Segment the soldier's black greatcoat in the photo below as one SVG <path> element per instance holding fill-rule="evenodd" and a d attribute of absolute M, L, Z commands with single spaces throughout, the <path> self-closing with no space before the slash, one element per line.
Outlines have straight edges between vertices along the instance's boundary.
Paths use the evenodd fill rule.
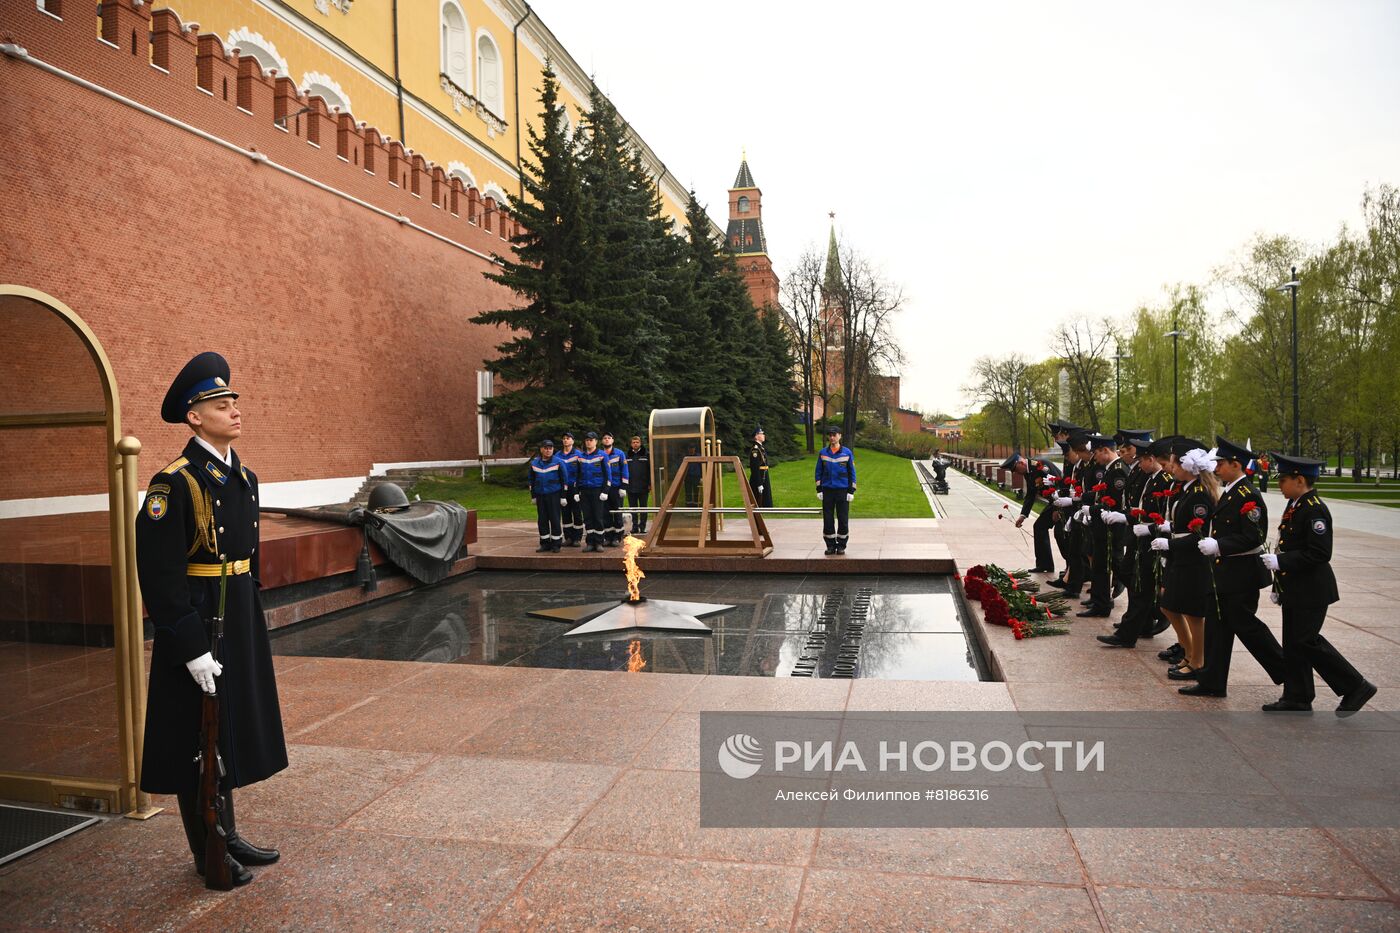
<path fill-rule="evenodd" d="M 258 594 L 258 478 L 233 455 L 230 468 L 192 438 L 181 456 L 152 479 L 136 526 L 138 571 L 142 595 L 154 630 L 141 782 L 142 790 L 153 793 L 191 792 L 195 786 L 202 692 L 184 665 L 210 650 L 208 619 L 218 612 L 220 554 L 231 562 L 249 561 L 250 571 L 228 576 L 220 677 L 215 680 L 221 708 L 220 747 L 227 773 L 222 785 L 225 789 L 261 781 L 288 766 L 267 628 Z M 212 575 L 190 575 L 191 565 L 212 569 Z"/>
<path fill-rule="evenodd" d="M 772 489 L 769 479 L 769 464 L 767 459 L 766 448 L 764 444 L 755 440 L 751 444 L 749 461 L 749 481 L 755 495 L 758 507 L 767 508 L 773 507 Z"/>

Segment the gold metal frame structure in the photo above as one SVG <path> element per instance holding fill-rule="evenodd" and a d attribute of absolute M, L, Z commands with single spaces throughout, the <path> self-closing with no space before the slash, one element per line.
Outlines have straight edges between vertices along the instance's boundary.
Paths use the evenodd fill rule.
<path fill-rule="evenodd" d="M 135 517 L 137 512 L 139 440 L 121 434 L 119 394 L 114 370 L 96 335 L 72 309 L 56 298 L 35 289 L 14 285 L 0 285 L 0 302 L 7 298 L 25 299 L 46 308 L 63 320 L 85 347 L 98 373 L 104 393 L 105 410 L 0 415 L 0 429 L 84 427 L 105 427 L 105 457 L 108 481 L 114 652 L 121 779 L 116 783 L 78 777 L 16 772 L 0 772 L 0 797 L 62 806 L 66 798 L 80 796 L 106 801 L 109 810 L 143 820 L 161 811 L 151 806 L 149 795 L 139 790 L 145 711 L 144 637 L 135 556 Z"/>
<path fill-rule="evenodd" d="M 773 551 L 773 542 L 762 514 L 758 514 L 755 496 L 737 456 L 689 456 L 684 458 L 661 502 L 646 540 L 646 551 L 649 556 L 671 556 L 684 555 L 730 557 L 765 557 Z M 734 469 L 743 503 L 750 541 L 721 540 L 719 536 L 724 511 L 737 512 L 737 508 L 725 510 L 721 496 L 723 470 L 728 465 Z M 692 463 L 701 467 L 700 506 L 698 510 L 679 507 L 677 503 L 683 494 L 685 473 Z M 674 513 L 696 513 L 700 513 L 698 524 L 676 523 L 685 527 L 673 527 Z"/>

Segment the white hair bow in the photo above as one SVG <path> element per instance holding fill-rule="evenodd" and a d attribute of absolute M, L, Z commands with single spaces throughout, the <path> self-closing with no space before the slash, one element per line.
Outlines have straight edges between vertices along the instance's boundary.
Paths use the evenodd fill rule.
<path fill-rule="evenodd" d="M 1217 461 L 1215 451 L 1207 451 L 1201 448 L 1194 448 L 1186 453 L 1180 460 L 1181 466 L 1194 475 L 1199 475 L 1205 472 L 1213 472 Z"/>

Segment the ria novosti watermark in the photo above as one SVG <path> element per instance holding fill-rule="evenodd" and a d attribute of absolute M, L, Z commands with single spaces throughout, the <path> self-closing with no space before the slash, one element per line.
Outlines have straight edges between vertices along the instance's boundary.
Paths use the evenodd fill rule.
<path fill-rule="evenodd" d="M 1381 713 L 1353 718 L 1184 713 L 701 713 L 701 826 L 1348 826 L 1400 826 L 1400 720 Z"/>

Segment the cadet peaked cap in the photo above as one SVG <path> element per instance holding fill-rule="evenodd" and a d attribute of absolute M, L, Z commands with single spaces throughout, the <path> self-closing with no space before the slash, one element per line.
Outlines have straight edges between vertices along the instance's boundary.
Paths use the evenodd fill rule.
<path fill-rule="evenodd" d="M 1239 461 L 1243 465 L 1247 465 L 1257 457 L 1255 453 L 1240 445 L 1236 444 L 1221 436 L 1216 435 L 1217 459 L 1226 459 Z"/>
<path fill-rule="evenodd" d="M 1205 450 L 1209 448 L 1201 441 L 1196 439 L 1183 436 L 1177 436 L 1171 440 L 1171 452 L 1180 458 L 1193 449 L 1200 449 Z"/>
<path fill-rule="evenodd" d="M 1047 423 L 1047 427 L 1054 433 L 1071 433 L 1084 430 L 1082 427 L 1066 420 L 1055 420 Z"/>
<path fill-rule="evenodd" d="M 1077 429 L 1069 434 L 1067 441 L 1071 447 L 1087 446 L 1090 443 L 1091 435 L 1087 432 L 1081 429 Z"/>
<path fill-rule="evenodd" d="M 1147 451 L 1149 455 L 1159 459 L 1165 459 L 1172 451 L 1172 446 L 1178 436 L 1174 435 L 1170 435 L 1152 441 L 1148 447 Z"/>
<path fill-rule="evenodd" d="M 230 369 L 226 359 L 216 352 L 209 351 L 197 355 L 186 364 L 171 384 L 162 403 L 161 415 L 164 422 L 177 424 L 185 422 L 185 415 L 194 404 L 221 397 L 237 398 L 239 394 L 229 387 Z"/>
<path fill-rule="evenodd" d="M 1321 471 L 1326 465 L 1325 461 L 1276 453 L 1272 455 L 1272 463 L 1276 472 L 1282 475 L 1299 475 L 1314 480 L 1319 478 Z"/>
<path fill-rule="evenodd" d="M 1136 440 L 1151 441 L 1153 432 L 1151 429 L 1120 429 L 1115 432 L 1114 438 L 1120 446 L 1125 446 L 1131 441 Z"/>
<path fill-rule="evenodd" d="M 1091 449 L 1113 448 L 1118 445 L 1114 437 L 1100 434 L 1092 434 L 1088 438 Z"/>
<path fill-rule="evenodd" d="M 1017 462 L 1022 459 L 1022 455 L 1018 453 L 1014 453 L 1001 463 L 1000 468 L 1005 469 L 1013 469 Z"/>
<path fill-rule="evenodd" d="M 1119 446 L 1133 446 L 1139 455 L 1147 453 L 1153 444 L 1153 440 L 1134 437 L 1126 439 L 1126 443 Z"/>

